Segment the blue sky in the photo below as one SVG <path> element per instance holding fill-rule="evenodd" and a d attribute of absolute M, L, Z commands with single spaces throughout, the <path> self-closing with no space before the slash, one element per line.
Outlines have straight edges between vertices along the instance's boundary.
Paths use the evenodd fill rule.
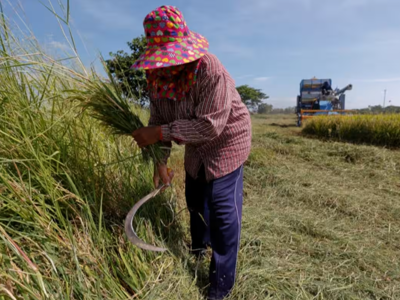
<path fill-rule="evenodd" d="M 247 84 L 261 89 L 271 97 L 266 101 L 277 107 L 295 106 L 295 101 L 301 80 L 313 77 L 333 79 L 333 87 L 342 87 L 352 82 L 354 89 L 347 94 L 347 107 L 352 108 L 383 104 L 383 90 L 387 88 L 387 104 L 390 99 L 393 105 L 400 105 L 400 0 L 238 0 L 207 0 L 197 1 L 185 0 L 154 1 L 124 0 L 71 0 L 71 14 L 74 32 L 81 58 L 88 65 L 92 63 L 98 66 L 97 56 L 100 51 L 106 57 L 110 51 L 127 50 L 126 42 L 143 33 L 142 23 L 145 15 L 157 6 L 165 4 L 177 6 L 182 11 L 191 30 L 196 31 L 207 37 L 210 43 L 210 51 L 218 56 L 236 81 L 237 85 Z M 66 43 L 53 15 L 37 0 L 2 0 L 6 5 L 6 12 L 11 19 L 17 18 L 16 12 L 10 9 L 11 2 L 14 6 L 22 5 L 27 22 L 41 43 L 57 52 L 66 49 Z M 57 7 L 57 2 L 53 0 L 53 4 Z"/>

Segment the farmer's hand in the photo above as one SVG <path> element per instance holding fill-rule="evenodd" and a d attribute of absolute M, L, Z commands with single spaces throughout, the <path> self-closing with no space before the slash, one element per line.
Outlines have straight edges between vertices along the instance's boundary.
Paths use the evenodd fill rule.
<path fill-rule="evenodd" d="M 174 176 L 174 172 L 166 167 L 168 166 L 164 164 L 160 164 L 156 166 L 155 167 L 154 176 L 153 178 L 155 187 L 158 188 L 160 184 L 160 180 L 161 178 L 161 182 L 166 186 L 169 186 Z"/>
<path fill-rule="evenodd" d="M 152 126 L 150 127 L 144 127 L 137 130 L 132 133 L 133 137 L 137 143 L 140 148 L 146 147 L 146 146 L 154 144 L 160 141 L 161 135 L 161 126 Z"/>

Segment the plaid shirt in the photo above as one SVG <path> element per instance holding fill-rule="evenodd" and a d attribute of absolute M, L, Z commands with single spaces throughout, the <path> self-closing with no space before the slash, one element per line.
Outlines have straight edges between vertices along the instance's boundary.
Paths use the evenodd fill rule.
<path fill-rule="evenodd" d="M 178 144 L 186 146 L 185 157 L 185 170 L 193 178 L 197 178 L 197 174 L 202 164 L 204 164 L 206 175 L 208 181 L 222 177 L 236 170 L 247 160 L 251 145 L 251 123 L 249 111 L 243 103 L 236 89 L 234 81 L 218 59 L 213 54 L 207 54 L 202 59 L 197 80 L 184 101 L 176 101 L 164 99 L 151 99 L 150 109 L 151 113 L 149 125 L 162 125 L 162 142 L 170 148 L 173 140 Z"/>

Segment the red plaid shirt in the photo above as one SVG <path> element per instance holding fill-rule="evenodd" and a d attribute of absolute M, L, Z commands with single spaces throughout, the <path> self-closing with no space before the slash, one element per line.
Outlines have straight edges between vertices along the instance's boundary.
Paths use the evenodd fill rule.
<path fill-rule="evenodd" d="M 251 145 L 251 123 L 249 111 L 243 103 L 236 89 L 234 81 L 218 59 L 213 54 L 207 54 L 202 59 L 197 80 L 184 101 L 176 101 L 164 99 L 151 99 L 150 109 L 151 113 L 149 125 L 162 125 L 162 140 L 170 149 L 172 141 L 182 145 L 186 145 L 185 158 L 185 169 L 191 177 L 196 178 L 201 165 L 204 164 L 206 175 L 208 181 L 222 177 L 236 170 L 247 160 Z"/>

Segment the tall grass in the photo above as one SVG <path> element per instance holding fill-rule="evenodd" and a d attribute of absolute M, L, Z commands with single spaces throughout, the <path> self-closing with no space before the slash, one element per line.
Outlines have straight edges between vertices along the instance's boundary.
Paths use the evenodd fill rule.
<path fill-rule="evenodd" d="M 324 116 L 312 118 L 306 122 L 302 132 L 308 135 L 312 135 L 323 138 L 352 142 L 353 143 L 367 144 L 391 147 L 400 147 L 400 114 L 394 115 L 366 115 L 344 116 Z"/>
<path fill-rule="evenodd" d="M 152 189 L 152 166 L 141 157 L 139 149 L 132 143 L 132 138 L 111 135 L 75 103 L 70 101 L 71 91 L 82 91 L 82 82 L 103 86 L 98 76 L 91 75 L 83 66 L 72 47 L 73 56 L 61 59 L 52 58 L 39 44 L 29 31 L 23 30 L 12 31 L 8 21 L 3 14 L 0 24 L 0 299 L 125 299 L 145 296 L 143 288 L 148 284 L 160 263 L 154 254 L 141 251 L 129 244 L 125 239 L 122 227 L 124 217 L 133 203 Z M 160 245 L 160 240 L 180 240 L 179 229 L 172 226 L 166 229 L 160 221 L 171 222 L 171 212 L 164 204 L 166 199 L 159 199 L 155 204 L 146 206 L 139 216 L 136 226 L 139 235 L 145 239 Z M 141 119 L 145 121 L 147 112 L 138 110 Z"/>

